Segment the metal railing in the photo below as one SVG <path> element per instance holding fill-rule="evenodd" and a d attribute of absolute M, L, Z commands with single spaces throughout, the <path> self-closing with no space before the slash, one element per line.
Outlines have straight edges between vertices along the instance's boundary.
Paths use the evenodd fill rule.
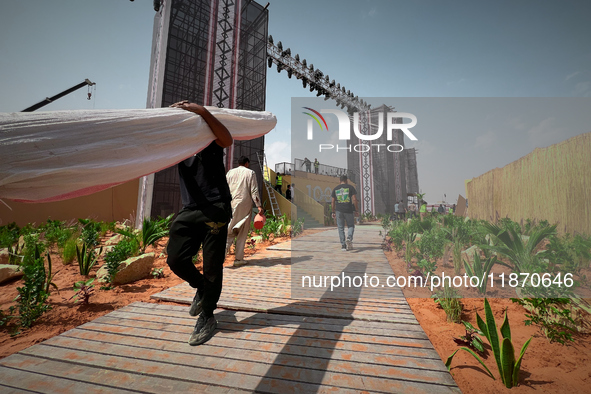
<path fill-rule="evenodd" d="M 315 166 L 312 160 L 309 165 L 306 165 L 305 161 L 301 159 L 295 159 L 293 163 L 284 162 L 275 164 L 275 172 L 290 175 L 294 175 L 294 171 L 301 171 L 316 174 Z M 319 164 L 317 173 L 320 175 L 339 177 L 342 175 L 346 175 L 351 182 L 357 183 L 358 175 L 356 172 L 343 168 L 323 164 Z"/>

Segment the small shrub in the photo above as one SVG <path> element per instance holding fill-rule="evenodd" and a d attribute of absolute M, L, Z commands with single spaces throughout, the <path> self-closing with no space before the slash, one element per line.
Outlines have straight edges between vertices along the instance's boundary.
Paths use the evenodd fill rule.
<path fill-rule="evenodd" d="M 528 318 L 524 322 L 526 326 L 533 325 L 537 325 L 547 338 L 552 342 L 557 342 L 564 345 L 567 342 L 575 342 L 571 334 L 577 332 L 573 327 L 577 326 L 571 315 L 571 310 L 567 308 L 571 303 L 571 298 L 530 298 L 518 299 L 512 298 L 511 301 L 520 305 L 531 313 L 524 315 Z"/>
<path fill-rule="evenodd" d="M 466 334 L 458 338 L 454 338 L 454 340 L 458 345 L 462 345 L 467 346 L 472 349 L 479 353 L 480 355 L 484 355 L 485 351 L 483 342 L 479 335 L 485 335 L 482 331 L 477 329 L 473 327 L 471 323 L 464 321 L 462 321 L 465 327 Z"/>
<path fill-rule="evenodd" d="M 291 233 L 291 237 L 296 237 L 303 232 L 304 220 L 302 219 L 297 219 L 293 224 L 292 222 Z"/>
<path fill-rule="evenodd" d="M 156 279 L 164 278 L 164 272 L 163 268 L 153 268 L 151 274 L 155 280 Z"/>
<path fill-rule="evenodd" d="M 23 261 L 24 281 L 24 286 L 16 288 L 19 294 L 17 298 L 19 315 L 19 323 L 21 327 L 28 328 L 45 312 L 52 307 L 46 303 L 50 293 L 45 290 L 49 288 L 48 279 L 43 260 L 40 256 L 40 246 L 31 244 L 31 240 L 36 238 L 28 235 L 25 239 L 29 251 Z"/>
<path fill-rule="evenodd" d="M 78 244 L 76 238 L 71 238 L 66 241 L 62 250 L 61 249 L 62 260 L 64 265 L 66 265 L 70 264 L 76 259 L 77 255 L 77 248 Z"/>
<path fill-rule="evenodd" d="M 436 262 L 425 259 L 421 259 L 417 264 L 418 267 L 421 273 L 426 277 L 429 275 L 433 275 L 435 273 L 437 266 Z"/>
<path fill-rule="evenodd" d="M 107 267 L 108 277 L 108 281 L 112 284 L 113 280 L 119 269 L 120 263 L 132 256 L 137 255 L 139 249 L 139 245 L 138 241 L 134 238 L 123 238 L 118 244 L 114 246 L 112 250 L 105 255 L 105 266 Z"/>
<path fill-rule="evenodd" d="M 90 297 L 94 294 L 94 285 L 92 284 L 94 281 L 94 277 L 85 281 L 79 281 L 74 284 L 73 288 L 76 292 L 72 299 L 74 299 L 76 303 L 80 300 L 83 305 L 88 305 Z"/>
<path fill-rule="evenodd" d="M 501 379 L 507 388 L 511 388 L 517 385 L 519 378 L 520 367 L 523 357 L 532 337 L 526 341 L 521 350 L 517 359 L 515 358 L 514 347 L 511 338 L 511 331 L 506 311 L 502 326 L 500 328 L 502 339 L 499 337 L 493 313 L 488 301 L 485 297 L 484 304 L 486 322 L 477 314 L 477 321 L 479 329 L 484 335 L 488 341 L 492 349 Z M 495 379 L 493 375 L 479 357 L 470 349 L 466 347 L 462 347 L 452 353 L 448 358 L 445 364 L 449 370 L 454 356 L 459 350 L 463 350 L 467 351 L 474 356 L 479 363 L 485 368 L 491 378 Z"/>
<path fill-rule="evenodd" d="M 99 242 L 99 232 L 101 228 L 101 224 L 93 221 L 89 219 L 79 219 L 79 221 L 83 226 L 83 228 L 80 236 L 82 243 L 86 245 L 90 248 L 93 248 L 97 246 Z"/>
<path fill-rule="evenodd" d="M 470 278 L 474 276 L 478 277 L 481 282 L 479 285 L 478 290 L 479 293 L 485 295 L 488 281 L 488 277 L 492 268 L 497 261 L 497 259 L 489 250 L 484 250 L 485 257 L 482 260 L 478 251 L 475 252 L 473 259 L 473 263 L 470 265 L 468 261 L 464 260 L 464 266 L 466 273 Z"/>
<path fill-rule="evenodd" d="M 93 248 L 90 248 L 84 243 L 80 249 L 76 244 L 76 254 L 79 267 L 79 271 L 81 275 L 88 276 L 90 271 L 97 261 L 98 256 L 96 254 Z M 102 253 L 102 247 L 101 247 L 98 254 Z"/>
<path fill-rule="evenodd" d="M 448 322 L 458 323 L 461 319 L 462 311 L 462 306 L 461 302 L 459 298 L 460 296 L 458 292 L 455 288 L 449 286 L 446 282 L 444 288 L 433 295 L 434 301 L 442 307 L 446 314 Z"/>

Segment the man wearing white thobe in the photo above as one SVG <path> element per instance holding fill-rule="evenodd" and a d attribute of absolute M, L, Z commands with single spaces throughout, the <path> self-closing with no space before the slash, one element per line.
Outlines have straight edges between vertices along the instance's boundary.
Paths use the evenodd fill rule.
<path fill-rule="evenodd" d="M 236 238 L 235 257 L 234 266 L 237 267 L 247 264 L 244 260 L 244 250 L 247 236 L 249 235 L 252 212 L 252 202 L 256 205 L 260 214 L 264 213 L 263 212 L 259 195 L 256 175 L 254 171 L 249 169 L 250 161 L 247 156 L 241 156 L 238 162 L 240 166 L 227 172 L 226 177 L 232 198 L 232 219 L 228 227 L 228 234 L 226 248 L 226 252 L 229 252 L 231 246 Z"/>

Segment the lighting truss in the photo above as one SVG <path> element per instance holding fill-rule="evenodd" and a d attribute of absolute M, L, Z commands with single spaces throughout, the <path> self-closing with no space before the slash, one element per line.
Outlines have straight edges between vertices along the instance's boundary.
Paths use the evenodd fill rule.
<path fill-rule="evenodd" d="M 284 50 L 281 42 L 278 42 L 276 46 L 271 35 L 269 37 L 267 44 L 268 67 L 271 68 L 275 63 L 278 72 L 285 70 L 290 78 L 294 76 L 302 82 L 304 88 L 309 87 L 311 92 L 316 91 L 318 96 L 325 95 L 325 100 L 332 99 L 342 108 L 346 108 L 348 113 L 367 111 L 372 106 L 356 96 L 349 90 L 332 80 L 320 70 L 314 68 L 313 64 L 308 65 L 306 59 L 300 60 L 299 53 L 292 57 L 290 48 Z"/>

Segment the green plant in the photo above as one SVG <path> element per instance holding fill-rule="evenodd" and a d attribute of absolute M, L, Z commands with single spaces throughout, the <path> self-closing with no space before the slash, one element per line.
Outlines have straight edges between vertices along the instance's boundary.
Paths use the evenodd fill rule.
<path fill-rule="evenodd" d="M 466 334 L 458 338 L 454 338 L 454 340 L 458 345 L 462 345 L 467 346 L 472 349 L 479 353 L 480 355 L 484 355 L 485 351 L 483 342 L 479 335 L 485 335 L 482 331 L 477 329 L 470 323 L 466 321 L 462 321 L 465 327 Z"/>
<path fill-rule="evenodd" d="M 24 286 L 17 288 L 18 295 L 17 298 L 19 314 L 19 323 L 21 327 L 28 328 L 45 312 L 52 307 L 46 303 L 50 293 L 48 290 L 51 283 L 51 276 L 48 278 L 41 253 L 42 247 L 38 244 L 31 244 L 31 242 L 36 242 L 36 238 L 28 234 L 25 238 L 26 247 L 30 252 L 27 253 L 23 261 L 24 281 Z"/>
<path fill-rule="evenodd" d="M 92 284 L 94 281 L 94 277 L 85 281 L 79 281 L 74 284 L 73 288 L 76 292 L 72 299 L 74 299 L 76 303 L 80 301 L 85 305 L 89 304 L 89 298 L 93 295 L 94 291 L 94 285 Z"/>
<path fill-rule="evenodd" d="M 114 222 L 100 222 L 99 226 L 100 224 L 99 235 L 102 237 L 104 237 L 108 231 L 114 232 L 116 227 L 116 222 L 112 221 Z"/>
<path fill-rule="evenodd" d="M 77 255 L 77 247 L 78 243 L 76 238 L 72 237 L 66 241 L 62 250 L 61 251 L 63 264 L 68 265 L 66 264 L 70 264 L 76 259 Z"/>
<path fill-rule="evenodd" d="M 446 233 L 449 240 L 452 244 L 452 251 L 454 270 L 456 275 L 460 274 L 462 263 L 461 253 L 465 245 L 469 243 L 471 235 L 471 227 L 468 221 L 470 219 L 457 216 L 449 215 L 445 215 L 442 220 L 445 227 L 442 230 Z"/>
<path fill-rule="evenodd" d="M 487 287 L 488 277 L 492 268 L 497 261 L 497 259 L 488 249 L 483 251 L 485 258 L 481 259 L 479 251 L 475 251 L 473 259 L 473 263 L 470 265 L 468 261 L 464 260 L 464 267 L 466 272 L 469 277 L 473 277 L 474 276 L 478 278 L 480 282 L 478 288 L 479 293 L 485 295 Z"/>
<path fill-rule="evenodd" d="M 417 262 L 417 265 L 421 273 L 425 276 L 432 275 L 435 273 L 437 266 L 436 262 L 429 260 L 426 259 L 422 259 Z"/>
<path fill-rule="evenodd" d="M 146 248 L 150 245 L 154 246 L 161 238 L 168 236 L 170 223 L 174 214 L 170 214 L 167 218 L 156 220 L 152 220 L 149 218 L 145 218 L 142 224 L 142 229 L 139 233 L 130 229 L 120 229 L 115 231 L 129 238 L 134 239 L 139 243 L 139 251 L 141 254 L 145 253 Z"/>
<path fill-rule="evenodd" d="M 522 347 L 517 360 L 515 357 L 514 347 L 512 342 L 510 326 L 506 310 L 503 323 L 500 328 L 502 339 L 499 338 L 493 312 L 487 299 L 485 297 L 484 306 L 486 322 L 477 314 L 477 323 L 479 328 L 491 346 L 502 382 L 508 388 L 512 388 L 518 384 L 521 363 L 526 350 L 530 343 L 533 337 L 529 338 Z M 462 347 L 452 353 L 448 358 L 445 364 L 449 370 L 454 356 L 459 350 L 463 350 L 467 351 L 474 356 L 477 360 L 486 370 L 491 377 L 495 379 L 493 375 L 479 357 L 470 349 L 466 347 Z"/>
<path fill-rule="evenodd" d="M 536 227 L 531 234 L 525 243 L 523 237 L 513 226 L 509 226 L 505 229 L 490 223 L 483 224 L 489 231 L 497 245 L 481 245 L 482 248 L 486 248 L 505 256 L 510 260 L 511 264 L 499 263 L 510 268 L 517 273 L 527 273 L 538 272 L 540 267 L 539 258 L 544 252 L 535 253 L 538 247 L 544 239 L 548 238 L 556 233 L 556 225 L 547 227 Z"/>
<path fill-rule="evenodd" d="M 93 248 L 97 246 L 99 242 L 99 232 L 102 224 L 93 221 L 90 219 L 78 219 L 83 226 L 83 228 L 80 237 L 83 243 L 89 247 L 89 248 Z"/>
<path fill-rule="evenodd" d="M 0 248 L 8 248 L 17 243 L 20 235 L 20 230 L 16 223 L 12 222 L 4 226 L 0 226 Z"/>
<path fill-rule="evenodd" d="M 151 274 L 155 280 L 156 279 L 164 278 L 164 272 L 163 268 L 156 268 L 154 267 L 151 272 Z"/>
<path fill-rule="evenodd" d="M 442 307 L 445 312 L 447 317 L 447 321 L 455 323 L 460 322 L 461 317 L 462 313 L 462 305 L 459 299 L 460 296 L 457 290 L 445 283 L 443 289 L 439 291 L 432 295 L 432 297 L 436 303 L 437 303 Z"/>
<path fill-rule="evenodd" d="M 88 276 L 90 271 L 97 261 L 98 257 L 93 248 L 83 244 L 81 249 L 76 244 L 76 254 L 79 267 L 79 271 L 81 275 Z M 102 252 L 102 246 L 98 253 L 99 256 Z"/>
<path fill-rule="evenodd" d="M 114 246 L 112 250 L 106 254 L 104 259 L 108 274 L 108 280 L 111 285 L 119 269 L 121 262 L 137 254 L 139 250 L 139 244 L 136 238 L 123 238 L 118 244 Z"/>
<path fill-rule="evenodd" d="M 57 273 L 58 272 L 54 273 L 52 271 L 52 263 L 51 258 L 49 253 L 47 253 L 46 258 L 47 256 L 48 265 L 46 273 L 46 279 L 44 287 L 45 292 L 49 295 L 50 293 L 50 287 L 54 287 L 58 292 L 59 295 L 59 290 L 57 286 L 53 281 L 53 279 Z"/>
<path fill-rule="evenodd" d="M 405 236 L 408 232 L 407 230 L 409 226 L 405 223 L 398 221 L 393 221 L 393 228 L 388 232 L 388 236 L 389 236 L 396 251 L 399 251 L 403 249 Z"/>
<path fill-rule="evenodd" d="M 416 254 L 417 248 L 415 243 L 417 235 L 418 234 L 408 231 L 405 235 L 404 239 L 405 243 L 405 255 L 404 259 L 407 265 L 407 269 L 410 270 L 412 262 L 412 257 Z M 429 268 L 430 272 L 434 272 L 436 265 L 433 267 L 424 267 Z"/>
<path fill-rule="evenodd" d="M 445 246 L 448 241 L 446 240 L 445 233 L 436 227 L 432 227 L 431 229 L 423 232 L 419 241 L 416 242 L 418 251 L 417 255 L 419 262 L 424 259 L 433 264 L 436 264 L 436 260 L 443 257 Z M 427 220 L 423 220 L 420 225 L 431 223 Z"/>
<path fill-rule="evenodd" d="M 0 310 L 0 328 L 2 327 L 6 327 L 15 316 L 13 315 L 14 311 L 14 306 L 8 309 L 8 313 L 6 313 L 2 310 Z"/>
<path fill-rule="evenodd" d="M 571 299 L 567 298 L 528 298 L 520 299 L 512 298 L 511 301 L 520 305 L 531 313 L 524 315 L 528 318 L 524 322 L 526 326 L 533 324 L 538 326 L 545 336 L 552 342 L 557 342 L 564 345 L 567 341 L 574 342 L 572 334 L 577 331 L 573 328 L 576 324 L 571 315 L 571 310 L 567 308 L 571 303 Z"/>
<path fill-rule="evenodd" d="M 303 232 L 304 220 L 305 219 L 298 219 L 294 222 L 292 222 L 291 233 L 291 237 L 296 237 Z"/>

